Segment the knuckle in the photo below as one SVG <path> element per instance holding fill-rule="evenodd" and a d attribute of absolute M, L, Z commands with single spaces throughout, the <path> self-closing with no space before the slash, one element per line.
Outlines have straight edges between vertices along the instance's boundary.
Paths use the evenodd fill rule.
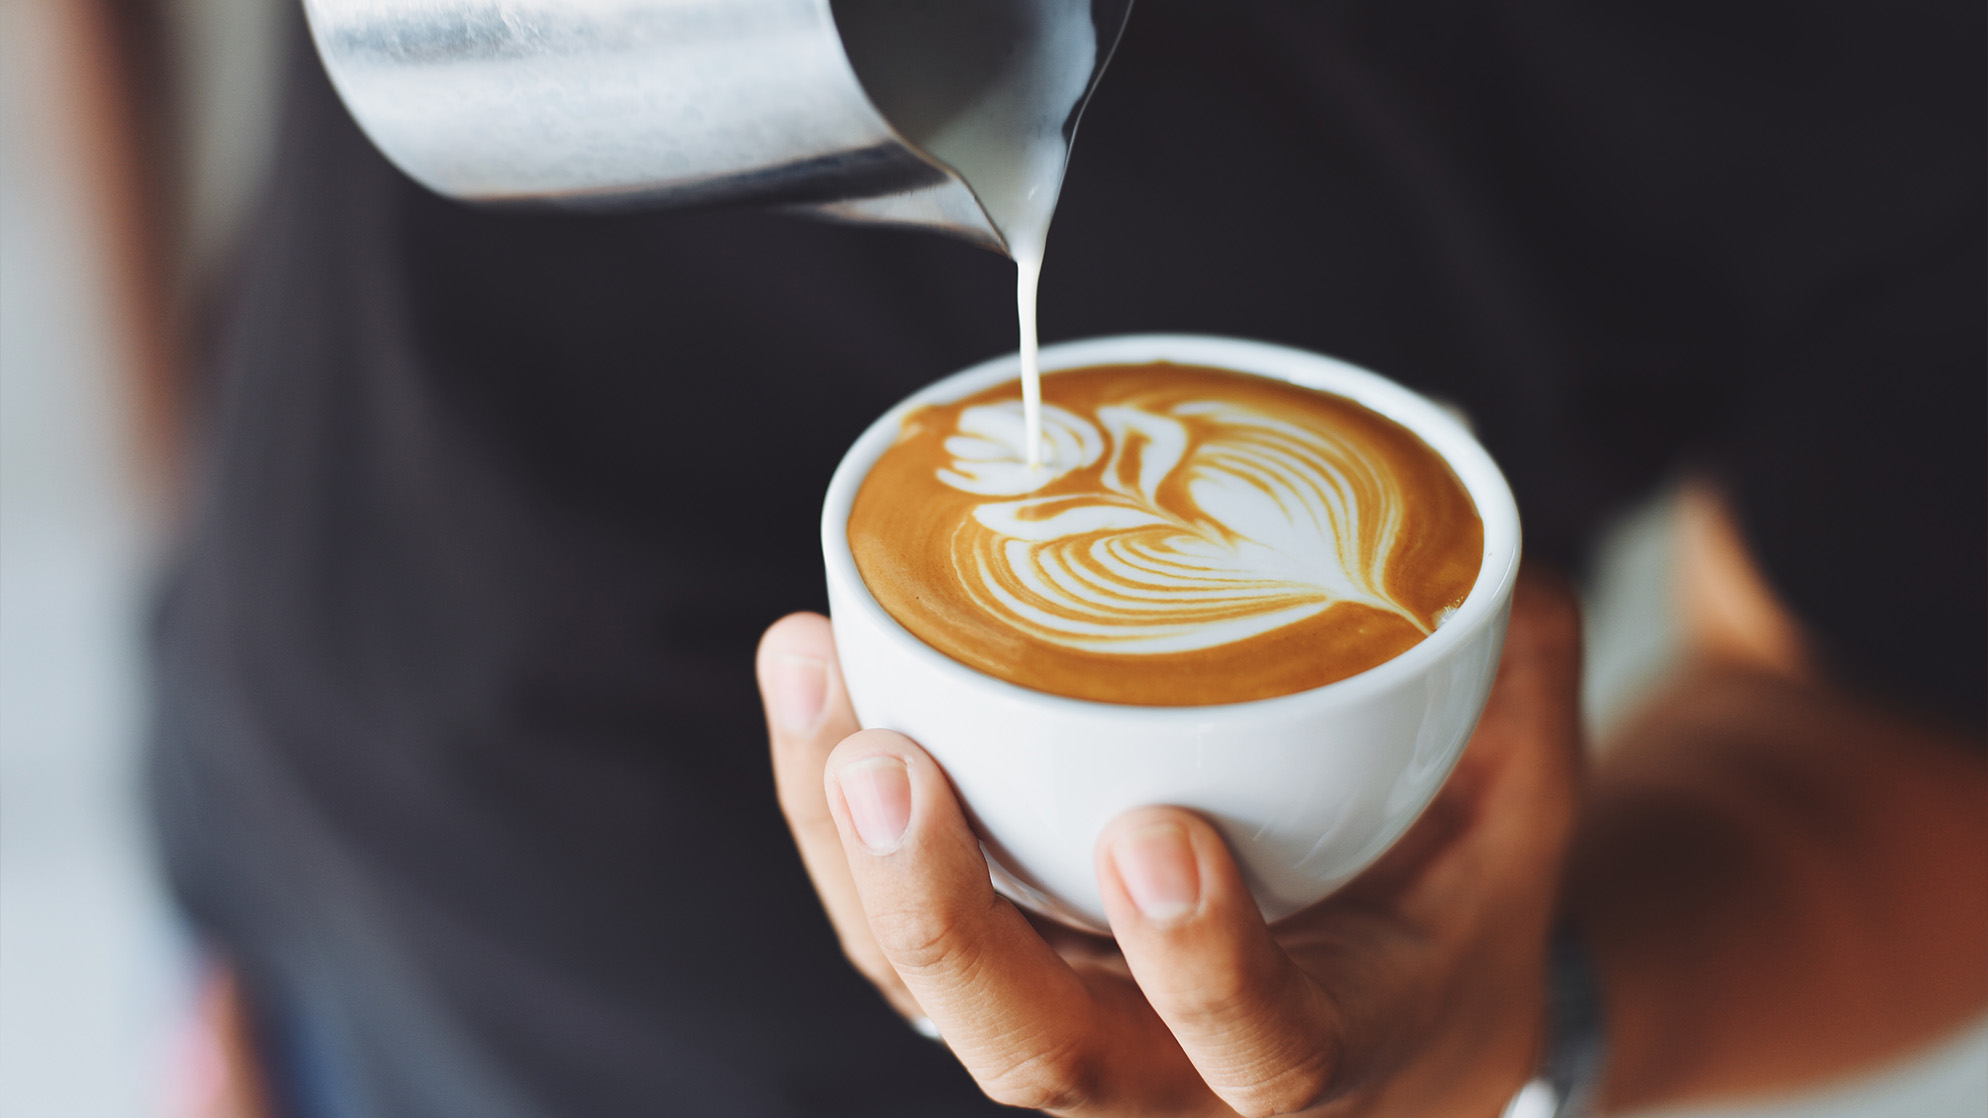
<path fill-rule="evenodd" d="M 1342 1040 L 1327 1023 L 1336 1016 L 1298 995 L 1260 977 L 1253 981 L 1236 974 L 1214 984 L 1204 994 L 1204 1015 L 1193 1029 L 1205 1051 L 1225 1053 L 1203 1068 L 1208 1083 L 1229 1106 L 1248 1118 L 1298 1113 L 1344 1095 L 1346 1067 Z"/>
<path fill-rule="evenodd" d="M 889 962 L 900 971 L 920 974 L 970 971 L 974 965 L 973 937 L 964 933 L 968 921 L 950 906 L 917 905 L 874 910 L 869 914 L 872 932 Z"/>
<path fill-rule="evenodd" d="M 1326 1051 L 1318 1051 L 1273 1072 L 1251 1077 L 1249 1082 L 1217 1092 L 1228 1105 L 1246 1118 L 1260 1118 L 1299 1113 L 1340 1094 L 1335 1060 Z"/>
<path fill-rule="evenodd" d="M 1089 1051 L 1072 1042 L 1036 1051 L 996 1072 L 978 1077 L 983 1090 L 993 1101 L 1006 1106 L 1042 1111 L 1059 1111 L 1076 1109 L 1095 1097 L 1099 1071 L 1096 1060 Z"/>
<path fill-rule="evenodd" d="M 1220 965 L 1207 965 L 1177 977 L 1175 987 L 1166 994 L 1166 1006 L 1169 1016 L 1196 1022 L 1196 1027 L 1231 1036 L 1240 1031 L 1255 1031 L 1267 1008 L 1281 1003 L 1278 975 L 1262 973 L 1263 969 L 1238 958 L 1220 959 Z"/>
<path fill-rule="evenodd" d="M 1192 1018 L 1207 1022 L 1219 1028 L 1253 1015 L 1260 1007 L 1262 1000 L 1243 976 L 1232 969 L 1223 968 L 1175 994 L 1176 1011 Z"/>

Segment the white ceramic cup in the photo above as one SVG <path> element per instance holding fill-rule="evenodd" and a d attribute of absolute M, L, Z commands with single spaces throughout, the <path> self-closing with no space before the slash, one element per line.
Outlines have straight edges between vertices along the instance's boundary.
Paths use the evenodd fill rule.
<path fill-rule="evenodd" d="M 1169 803 L 1202 813 L 1220 828 L 1266 918 L 1275 920 L 1318 902 L 1370 864 L 1410 827 L 1446 779 L 1481 714 L 1500 656 L 1520 554 L 1520 527 L 1513 495 L 1492 459 L 1458 420 L 1430 401 L 1373 373 L 1307 351 L 1245 340 L 1193 335 L 1134 335 L 1057 344 L 1040 351 L 1043 371 L 1159 361 L 1216 367 L 1295 383 L 1349 398 L 1411 430 L 1448 462 L 1474 502 L 1483 524 L 1484 553 L 1479 576 L 1458 611 L 1430 636 L 1393 659 L 1341 681 L 1274 699 L 1191 707 L 1144 707 L 1072 699 L 1018 686 L 961 664 L 921 641 L 890 617 L 863 585 L 848 543 L 846 523 L 866 472 L 894 441 L 909 410 L 968 396 L 1019 375 L 1014 355 L 987 361 L 922 389 L 876 421 L 848 451 L 831 481 L 821 522 L 829 597 L 842 673 L 862 726 L 895 730 L 915 740 L 944 767 L 981 836 L 997 887 L 1018 903 L 1071 924 L 1102 931 L 1107 924 L 1093 869 L 1093 845 L 1107 821 L 1134 807 Z"/>

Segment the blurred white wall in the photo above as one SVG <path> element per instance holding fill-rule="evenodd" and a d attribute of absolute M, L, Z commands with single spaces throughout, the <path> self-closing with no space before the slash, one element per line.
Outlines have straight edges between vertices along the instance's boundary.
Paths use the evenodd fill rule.
<path fill-rule="evenodd" d="M 165 1035 L 179 996 L 180 946 L 144 849 L 133 765 L 142 715 L 137 636 L 148 539 L 127 455 L 122 339 L 113 328 L 104 275 L 109 247 L 91 218 L 73 87 L 58 70 L 61 0 L 0 0 L 0 1113 L 9 1118 L 126 1118 L 153 1113 Z"/>

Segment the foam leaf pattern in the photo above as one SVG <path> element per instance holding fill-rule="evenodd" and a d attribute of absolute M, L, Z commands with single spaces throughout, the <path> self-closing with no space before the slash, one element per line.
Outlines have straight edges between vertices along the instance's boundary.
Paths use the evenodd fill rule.
<path fill-rule="evenodd" d="M 1062 408 L 1045 409 L 1047 466 L 1029 469 L 1017 405 L 966 408 L 945 447 L 955 460 L 937 475 L 947 486 L 976 495 L 1020 498 L 982 503 L 953 538 L 954 568 L 976 603 L 1041 639 L 1074 649 L 1125 654 L 1186 653 L 1245 640 L 1318 614 L 1340 602 L 1356 602 L 1400 616 L 1426 634 L 1428 626 L 1386 592 L 1387 563 L 1405 519 L 1400 486 L 1383 466 L 1323 423 L 1286 418 L 1232 402 L 1193 401 L 1148 407 L 1136 399 L 1096 408 L 1095 422 Z"/>

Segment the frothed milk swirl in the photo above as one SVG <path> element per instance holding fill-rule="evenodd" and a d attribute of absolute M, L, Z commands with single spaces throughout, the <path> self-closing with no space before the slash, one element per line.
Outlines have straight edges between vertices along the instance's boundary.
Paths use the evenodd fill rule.
<path fill-rule="evenodd" d="M 1024 686 L 1079 698 L 1153 705 L 1200 705 L 1290 694 L 1352 675 L 1398 654 L 1434 630 L 1468 593 L 1481 565 L 1483 527 L 1462 485 L 1438 456 L 1406 429 L 1349 401 L 1264 378 L 1186 366 L 1106 366 L 1058 373 L 1046 381 L 1041 464 L 1030 466 L 1024 409 L 1013 384 L 916 412 L 866 478 L 852 508 L 848 536 L 862 579 L 887 612 L 926 643 L 973 667 Z"/>

